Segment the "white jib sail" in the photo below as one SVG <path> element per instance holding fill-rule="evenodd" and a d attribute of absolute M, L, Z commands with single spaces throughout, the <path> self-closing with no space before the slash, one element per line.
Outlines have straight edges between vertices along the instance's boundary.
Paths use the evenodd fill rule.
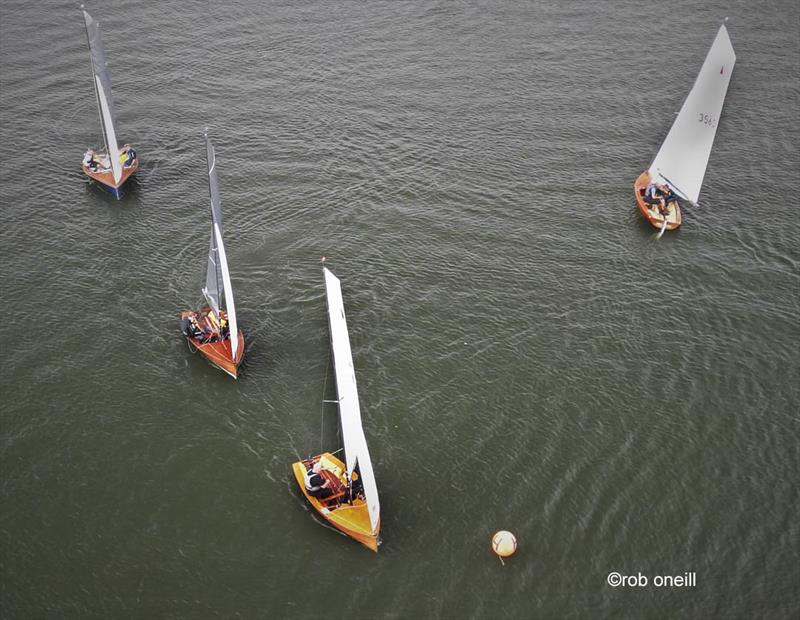
<path fill-rule="evenodd" d="M 232 360 L 235 361 L 238 349 L 238 329 L 235 310 L 235 305 L 225 251 L 220 230 L 218 223 L 214 222 L 214 232 L 216 236 L 220 270 L 223 282 L 225 297 L 225 306 L 229 328 L 229 332 L 231 347 Z"/>
<path fill-rule="evenodd" d="M 677 192 L 695 204 L 698 199 L 736 57 L 724 23 L 719 29 L 695 82 L 667 136 L 649 169 L 651 177 L 665 181 Z"/>
<path fill-rule="evenodd" d="M 323 268 L 326 287 L 330 335 L 334 361 L 339 409 L 348 476 L 358 465 L 368 508 L 372 529 L 376 531 L 379 523 L 380 509 L 376 482 L 362 426 L 356 381 L 340 283 L 339 279 L 330 272 L 327 268 Z"/>
<path fill-rule="evenodd" d="M 100 105 L 107 149 L 114 180 L 116 184 L 120 181 L 122 174 L 122 165 L 119 159 L 119 150 L 117 144 L 112 115 L 100 77 L 95 76 L 98 98 Z"/>

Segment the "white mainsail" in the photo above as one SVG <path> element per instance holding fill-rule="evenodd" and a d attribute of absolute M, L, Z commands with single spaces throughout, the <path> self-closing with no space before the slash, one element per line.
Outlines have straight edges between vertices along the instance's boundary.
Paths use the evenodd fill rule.
<path fill-rule="evenodd" d="M 667 136 L 649 169 L 652 178 L 665 181 L 680 195 L 693 203 L 697 202 L 736 57 L 724 23 L 719 29 L 695 82 Z"/>
<path fill-rule="evenodd" d="M 214 312 L 218 317 L 221 305 L 220 294 L 224 293 L 224 304 L 227 314 L 231 346 L 232 360 L 236 360 L 238 348 L 238 328 L 236 319 L 235 306 L 225 250 L 222 237 L 222 219 L 214 148 L 206 133 L 207 159 L 212 220 L 212 227 L 208 259 L 206 286 L 201 291 Z"/>
<path fill-rule="evenodd" d="M 376 482 L 362 426 L 356 381 L 340 283 L 339 279 L 326 268 L 323 268 L 326 287 L 330 335 L 334 361 L 340 419 L 346 459 L 346 468 L 349 476 L 358 465 L 373 532 L 378 529 L 380 509 Z"/>
<path fill-rule="evenodd" d="M 105 51 L 98 23 L 84 10 L 84 16 L 98 106 L 105 143 L 115 183 L 118 183 L 122 175 L 122 165 L 119 159 L 119 153 L 114 126 L 114 112 L 110 73 L 108 69 Z"/>

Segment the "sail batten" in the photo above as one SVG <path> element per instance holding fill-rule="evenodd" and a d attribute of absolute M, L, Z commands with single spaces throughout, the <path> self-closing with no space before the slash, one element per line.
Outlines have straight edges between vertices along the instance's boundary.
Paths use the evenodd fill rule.
<path fill-rule="evenodd" d="M 652 179 L 665 181 L 692 203 L 697 203 L 705 174 L 722 109 L 736 57 L 724 23 L 719 29 L 693 86 L 660 149 L 649 168 Z"/>
<path fill-rule="evenodd" d="M 363 487 L 372 528 L 377 531 L 380 515 L 380 509 L 376 483 L 362 424 L 352 355 L 339 279 L 330 272 L 327 268 L 323 268 L 325 277 L 331 345 L 333 353 L 339 411 L 346 462 L 347 475 L 351 477 L 357 467 Z"/>
<path fill-rule="evenodd" d="M 119 151 L 116 138 L 115 127 L 115 115 L 113 99 L 111 78 L 103 42 L 98 23 L 84 10 L 84 17 L 97 98 L 102 129 L 115 183 L 119 182 L 122 176 L 122 165 L 119 159 Z"/>

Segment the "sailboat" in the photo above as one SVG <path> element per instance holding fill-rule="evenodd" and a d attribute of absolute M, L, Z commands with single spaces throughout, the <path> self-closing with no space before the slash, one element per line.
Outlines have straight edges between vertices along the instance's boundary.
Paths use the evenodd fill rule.
<path fill-rule="evenodd" d="M 326 289 L 330 337 L 335 370 L 340 427 L 343 441 L 344 462 L 329 451 L 292 464 L 293 473 L 301 490 L 311 505 L 331 524 L 342 532 L 377 552 L 380 527 L 380 509 L 376 483 L 362 426 L 356 382 L 339 278 L 323 266 Z"/>
<path fill-rule="evenodd" d="M 638 207 L 650 223 L 661 231 L 674 229 L 681 225 L 681 213 L 677 198 L 681 198 L 696 206 L 704 177 L 736 57 L 724 22 L 719 29 L 694 84 L 653 162 L 635 181 L 634 188 Z M 657 193 L 655 197 L 650 197 L 647 189 L 655 185 Z"/>
<path fill-rule="evenodd" d="M 244 334 L 238 329 L 232 288 L 225 250 L 222 237 L 222 216 L 216 168 L 215 152 L 206 131 L 205 135 L 212 222 L 208 258 L 206 284 L 202 293 L 208 305 L 196 311 L 182 311 L 181 316 L 181 330 L 191 347 L 198 351 L 213 364 L 235 379 L 244 354 Z"/>
<path fill-rule="evenodd" d="M 90 149 L 85 152 L 82 166 L 84 173 L 118 198 L 122 197 L 124 184 L 138 168 L 138 159 L 134 150 L 129 144 L 118 146 L 115 128 L 115 117 L 110 74 L 107 64 L 106 56 L 99 25 L 82 6 L 91 61 L 94 87 L 105 147 L 101 150 Z"/>

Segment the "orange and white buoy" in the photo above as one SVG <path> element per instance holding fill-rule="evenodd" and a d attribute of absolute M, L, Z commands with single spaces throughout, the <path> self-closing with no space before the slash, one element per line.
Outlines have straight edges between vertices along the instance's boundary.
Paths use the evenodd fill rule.
<path fill-rule="evenodd" d="M 502 563 L 502 558 L 511 556 L 517 551 L 517 542 L 515 537 L 510 531 L 502 530 L 495 533 L 492 538 L 492 548 L 495 554 L 500 558 Z"/>

